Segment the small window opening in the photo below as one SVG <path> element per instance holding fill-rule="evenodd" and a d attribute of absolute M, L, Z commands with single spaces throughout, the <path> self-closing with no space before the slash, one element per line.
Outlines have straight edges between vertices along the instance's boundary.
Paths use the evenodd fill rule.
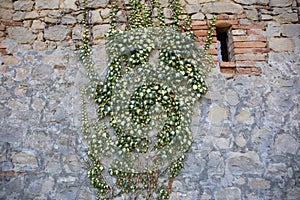
<path fill-rule="evenodd" d="M 217 35 L 218 53 L 218 58 L 219 62 L 227 62 L 232 61 L 232 42 L 231 31 L 230 33 L 231 27 L 229 26 L 225 27 L 217 27 L 216 29 Z"/>

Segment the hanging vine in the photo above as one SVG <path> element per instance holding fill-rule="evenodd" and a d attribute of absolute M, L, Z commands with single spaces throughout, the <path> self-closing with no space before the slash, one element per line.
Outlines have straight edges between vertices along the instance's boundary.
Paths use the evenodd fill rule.
<path fill-rule="evenodd" d="M 94 70 L 91 52 L 89 21 L 88 16 L 89 11 L 86 7 L 87 0 L 83 0 L 84 20 L 83 44 L 80 51 L 80 57 L 86 69 L 90 83 L 86 88 L 81 90 L 82 98 L 82 131 L 85 139 L 88 143 L 88 176 L 92 185 L 97 191 L 98 199 L 113 199 L 120 196 L 126 196 L 132 199 L 168 199 L 172 190 L 173 180 L 184 166 L 185 153 L 189 150 L 192 140 L 191 132 L 189 128 L 192 114 L 192 104 L 208 91 L 204 79 L 206 74 L 212 66 L 212 62 L 203 49 L 196 47 L 193 38 L 190 16 L 181 19 L 183 12 L 178 0 L 170 0 L 170 7 L 172 11 L 173 25 L 169 28 L 165 23 L 162 8 L 158 0 L 144 2 L 136 0 L 129 0 L 131 9 L 125 31 L 118 29 L 117 22 L 118 2 L 114 0 L 110 1 L 111 10 L 110 15 L 110 28 L 106 36 L 106 48 L 108 68 L 105 81 L 103 83 Z M 85 95 L 92 99 L 97 108 L 97 120 L 90 119 L 87 110 L 88 102 Z M 153 19 L 153 8 L 157 9 L 156 19 Z M 154 20 L 158 20 L 160 26 L 154 27 Z"/>

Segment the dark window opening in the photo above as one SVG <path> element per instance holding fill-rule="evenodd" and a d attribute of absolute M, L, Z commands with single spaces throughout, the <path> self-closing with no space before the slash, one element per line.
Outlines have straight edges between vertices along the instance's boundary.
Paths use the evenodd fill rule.
<path fill-rule="evenodd" d="M 222 27 L 218 28 L 218 26 L 216 30 L 217 34 L 218 52 L 218 58 L 219 62 L 228 62 L 232 60 L 232 41 L 230 33 L 230 27 Z"/>

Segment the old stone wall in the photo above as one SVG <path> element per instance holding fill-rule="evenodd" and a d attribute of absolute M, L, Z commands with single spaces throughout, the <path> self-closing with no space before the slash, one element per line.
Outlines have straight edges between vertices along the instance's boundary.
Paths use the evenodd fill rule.
<path fill-rule="evenodd" d="M 186 11 L 191 14 L 197 41 L 201 45 L 207 33 L 207 25 L 213 14 L 217 16 L 217 25 L 230 24 L 232 28 L 234 59 L 230 62 L 221 62 L 213 69 L 208 78 L 209 91 L 195 106 L 191 127 L 194 137 L 194 142 L 185 162 L 185 167 L 180 176 L 174 181 L 172 199 L 202 200 L 277 199 L 300 199 L 300 159 L 299 146 L 300 64 L 300 47 L 299 0 L 182 0 Z M 80 105 L 79 88 L 86 84 L 85 71 L 78 58 L 78 47 L 80 43 L 82 27 L 79 22 L 82 18 L 79 1 L 74 0 L 0 0 L 0 165 L 0 199 L 69 199 L 95 199 L 95 192 L 90 186 L 86 175 L 85 154 L 85 145 L 80 132 Z M 97 69 L 101 76 L 105 76 L 105 62 L 104 35 L 108 28 L 109 9 L 107 0 L 94 0 L 89 3 L 93 25 L 94 57 Z M 209 51 L 217 56 L 216 37 Z M 118 15 L 120 23 L 126 19 L 121 10 Z M 171 12 L 166 8 L 163 12 L 168 16 Z M 161 4 L 166 5 L 168 0 L 163 0 Z"/>

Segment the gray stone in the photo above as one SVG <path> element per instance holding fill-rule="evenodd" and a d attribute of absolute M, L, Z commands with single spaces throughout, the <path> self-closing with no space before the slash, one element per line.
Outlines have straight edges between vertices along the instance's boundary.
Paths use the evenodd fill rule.
<path fill-rule="evenodd" d="M 101 10 L 101 14 L 102 18 L 106 19 L 109 18 L 110 13 L 110 9 L 108 8 L 103 9 Z"/>
<path fill-rule="evenodd" d="M 254 0 L 232 0 L 236 3 L 246 5 L 251 5 L 256 3 L 258 1 Z"/>
<path fill-rule="evenodd" d="M 281 134 L 276 138 L 274 147 L 277 152 L 285 153 L 296 154 L 299 148 L 299 142 L 297 142 L 295 138 L 288 134 Z"/>
<path fill-rule="evenodd" d="M 251 114 L 248 110 L 241 110 L 237 116 L 237 120 L 240 122 L 245 123 L 252 123 L 253 120 Z"/>
<path fill-rule="evenodd" d="M 201 20 L 205 18 L 204 14 L 200 13 L 195 13 L 197 14 L 193 14 L 191 17 L 192 20 Z"/>
<path fill-rule="evenodd" d="M 35 19 L 39 18 L 39 15 L 37 11 L 32 11 L 30 12 L 26 12 L 25 17 L 23 18 L 28 19 Z"/>
<path fill-rule="evenodd" d="M 226 161 L 227 166 L 231 173 L 234 174 L 240 175 L 241 174 L 261 174 L 262 172 L 263 166 L 259 158 L 259 155 L 254 151 L 249 151 L 245 153 L 237 152 L 231 152 L 228 154 L 228 158 Z"/>
<path fill-rule="evenodd" d="M 268 35 L 270 37 L 275 37 L 280 36 L 281 32 L 280 24 L 275 22 L 269 22 L 268 24 L 267 22 L 266 35 Z"/>
<path fill-rule="evenodd" d="M 68 169 L 72 172 L 79 172 L 83 167 L 80 162 L 78 156 L 74 154 L 70 154 L 72 155 L 67 155 L 64 161 L 64 164 L 68 166 Z"/>
<path fill-rule="evenodd" d="M 258 13 L 256 9 L 250 9 L 252 10 L 247 10 L 245 11 L 246 15 L 247 18 L 253 20 L 258 20 Z"/>
<path fill-rule="evenodd" d="M 77 9 L 76 1 L 78 0 L 62 0 L 64 1 L 60 4 L 60 8 L 66 9 L 70 9 L 75 10 Z"/>
<path fill-rule="evenodd" d="M 237 92 L 236 92 L 233 90 L 228 90 L 225 94 L 225 99 L 228 104 L 234 106 L 238 104 L 239 102 L 239 98 Z"/>
<path fill-rule="evenodd" d="M 291 37 L 299 36 L 300 34 L 300 24 L 285 24 L 281 26 L 282 35 L 284 36 Z"/>
<path fill-rule="evenodd" d="M 57 25 L 57 26 L 50 27 L 47 29 L 45 29 L 44 35 L 45 39 L 53 41 L 60 41 L 65 40 L 67 36 L 70 32 L 70 29 L 66 27 L 61 25 Z"/>
<path fill-rule="evenodd" d="M 202 8 L 202 12 L 205 13 L 214 13 L 219 14 L 223 13 L 240 14 L 243 12 L 243 7 L 241 5 L 228 2 L 213 2 L 209 4 L 205 4 Z"/>
<path fill-rule="evenodd" d="M 94 11 L 92 11 L 91 14 L 91 23 L 95 24 L 98 23 L 98 24 L 102 22 L 103 21 L 100 15 L 100 11 L 96 10 Z"/>
<path fill-rule="evenodd" d="M 293 40 L 289 38 L 271 38 L 269 41 L 269 47 L 276 52 L 290 51 L 294 51 L 295 47 L 295 44 Z"/>
<path fill-rule="evenodd" d="M 34 154 L 33 154 L 29 152 L 12 152 L 12 161 L 15 167 L 15 168 L 30 169 L 34 169 L 38 168 L 38 164 L 37 159 Z"/>
<path fill-rule="evenodd" d="M 284 13 L 286 14 L 281 14 L 277 16 L 274 17 L 275 20 L 280 23 L 285 23 L 298 22 L 298 14 L 296 13 Z"/>
<path fill-rule="evenodd" d="M 247 143 L 246 139 L 241 135 L 237 136 L 235 139 L 235 143 L 240 147 L 244 147 Z"/>
<path fill-rule="evenodd" d="M 254 189 L 255 190 L 262 190 L 269 189 L 270 187 L 270 182 L 264 179 L 258 178 L 250 178 L 249 180 L 249 184 L 250 188 Z"/>
<path fill-rule="evenodd" d="M 229 187 L 227 188 L 221 189 L 216 192 L 215 195 L 215 199 L 218 200 L 222 200 L 226 199 L 231 200 L 240 200 L 241 198 L 241 192 L 239 188 L 233 187 Z"/>
<path fill-rule="evenodd" d="M 104 25 L 100 25 L 94 26 L 92 32 L 93 30 L 93 35 L 95 40 L 102 39 L 104 39 L 105 35 L 109 29 L 110 26 L 107 24 L 102 24 Z"/>
<path fill-rule="evenodd" d="M 64 25 L 72 25 L 76 24 L 77 21 L 76 18 L 71 15 L 64 15 L 66 16 L 62 17 L 61 23 Z"/>
<path fill-rule="evenodd" d="M 33 7 L 34 3 L 33 1 L 29 0 L 17 0 L 19 1 L 15 1 L 13 5 L 14 5 L 14 10 L 27 11 L 31 11 Z"/>
<path fill-rule="evenodd" d="M 42 9 L 55 9 L 59 8 L 59 0 L 36 0 L 35 8 L 39 10 Z"/>
<path fill-rule="evenodd" d="M 13 8 L 13 2 L 11 1 L 3 0 L 5 1 L 0 1 L 0 8 L 4 8 L 11 9 Z"/>
<path fill-rule="evenodd" d="M 9 38 L 23 44 L 27 43 L 31 43 L 36 39 L 36 35 L 32 34 L 33 33 L 25 28 L 21 27 L 11 27 L 7 29 L 8 35 Z"/>
<path fill-rule="evenodd" d="M 229 113 L 227 108 L 221 107 L 217 105 L 211 107 L 208 114 L 208 118 L 211 122 L 216 123 L 220 123 L 220 122 L 228 117 Z"/>
<path fill-rule="evenodd" d="M 33 20 L 31 28 L 35 30 L 41 30 L 45 28 L 45 23 L 39 20 Z"/>
<path fill-rule="evenodd" d="M 5 9 L 1 9 L 0 7 L 0 19 L 7 20 L 11 20 L 12 16 L 13 16 L 13 12 L 11 10 Z"/>
<path fill-rule="evenodd" d="M 107 5 L 109 1 L 110 0 L 98 0 L 96 1 L 88 1 L 87 3 L 87 7 L 94 8 L 94 9 L 97 8 L 105 8 Z"/>
<path fill-rule="evenodd" d="M 198 5 L 194 4 L 189 4 L 185 7 L 185 11 L 190 14 L 198 13 L 200 9 L 200 7 Z"/>
<path fill-rule="evenodd" d="M 293 1 L 294 0 L 270 0 L 270 4 L 269 5 L 273 7 L 287 7 L 291 5 Z"/>

